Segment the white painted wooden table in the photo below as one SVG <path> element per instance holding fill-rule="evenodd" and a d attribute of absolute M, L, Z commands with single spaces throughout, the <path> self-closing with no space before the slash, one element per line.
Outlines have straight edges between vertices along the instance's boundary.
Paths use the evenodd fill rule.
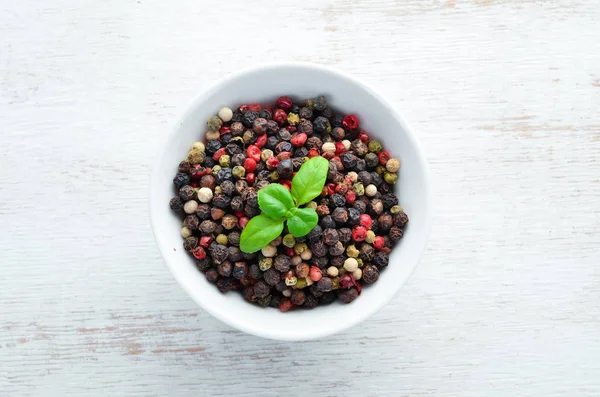
<path fill-rule="evenodd" d="M 0 396 L 242 396 L 600 396 L 600 6 L 596 0 L 535 1 L 499 0 L 248 1 L 144 0 L 2 0 L 0 10 Z M 333 65 L 368 80 L 396 104 L 417 132 L 433 171 L 436 217 L 428 248 L 416 273 L 398 297 L 370 321 L 330 339 L 306 343 L 287 343 L 264 340 L 237 332 L 200 310 L 174 281 L 156 250 L 147 219 L 147 176 L 157 144 L 180 109 L 207 84 L 238 68 L 275 60 L 301 60 Z"/>

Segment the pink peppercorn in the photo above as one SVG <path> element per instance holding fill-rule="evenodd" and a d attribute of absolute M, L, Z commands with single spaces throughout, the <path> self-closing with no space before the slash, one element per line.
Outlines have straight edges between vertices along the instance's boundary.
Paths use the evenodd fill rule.
<path fill-rule="evenodd" d="M 367 214 L 362 214 L 360 217 L 360 225 L 365 227 L 366 229 L 370 229 L 372 225 L 372 218 Z"/>
<path fill-rule="evenodd" d="M 279 307 L 280 311 L 285 312 L 289 311 L 292 307 L 292 303 L 291 302 L 288 298 L 284 297 L 282 297 L 279 302 Z"/>
<path fill-rule="evenodd" d="M 276 102 L 277 107 L 278 107 L 284 110 L 290 110 L 293 104 L 292 101 L 289 97 L 285 96 L 282 96 L 278 98 Z"/>
<path fill-rule="evenodd" d="M 298 147 L 302 147 L 305 143 L 307 139 L 307 134 L 305 133 L 298 133 L 291 138 L 291 142 L 293 146 Z"/>
<path fill-rule="evenodd" d="M 363 226 L 358 225 L 353 228 L 352 233 L 352 239 L 357 242 L 361 242 L 365 240 L 367 233 L 367 229 Z"/>
<path fill-rule="evenodd" d="M 253 184 L 255 181 L 255 174 L 253 173 L 248 173 L 246 176 L 246 180 L 249 184 Z"/>
<path fill-rule="evenodd" d="M 293 153 L 285 151 L 280 153 L 276 156 L 279 161 L 280 161 L 291 158 Z"/>
<path fill-rule="evenodd" d="M 231 131 L 230 127 L 226 126 L 222 126 L 219 131 L 221 135 L 228 133 L 232 132 Z"/>
<path fill-rule="evenodd" d="M 291 191 L 292 182 L 289 180 L 282 180 L 278 182 L 289 190 Z"/>
<path fill-rule="evenodd" d="M 246 158 L 244 162 L 244 168 L 247 173 L 252 173 L 256 170 L 257 164 L 257 163 L 254 159 L 250 158 Z"/>
<path fill-rule="evenodd" d="M 257 137 L 256 141 L 255 145 L 260 148 L 261 147 L 262 147 L 266 144 L 268 139 L 266 134 L 264 134 Z"/>
<path fill-rule="evenodd" d="M 261 111 L 262 107 L 260 104 L 249 104 L 247 109 L 258 113 L 259 112 Z"/>
<path fill-rule="evenodd" d="M 249 222 L 249 218 L 245 216 L 241 217 L 240 217 L 238 222 L 240 229 L 244 229 L 248 223 Z"/>
<path fill-rule="evenodd" d="M 356 194 L 354 191 L 350 190 L 345 195 L 346 203 L 349 205 L 355 204 L 354 203 L 356 199 Z"/>
<path fill-rule="evenodd" d="M 336 155 L 343 154 L 346 150 L 344 144 L 341 142 L 336 142 L 335 145 L 335 153 Z"/>
<path fill-rule="evenodd" d="M 335 155 L 335 153 L 333 152 L 326 152 L 324 153 L 323 153 L 322 157 L 323 157 L 328 160 L 331 160 Z"/>
<path fill-rule="evenodd" d="M 206 253 L 203 247 L 202 246 L 198 246 L 192 250 L 192 253 L 195 258 L 201 260 L 206 258 Z"/>
<path fill-rule="evenodd" d="M 311 266 L 309 276 L 310 274 L 310 278 L 315 282 L 319 281 L 322 277 L 322 273 L 320 269 L 319 268 L 315 266 Z"/>
<path fill-rule="evenodd" d="M 279 125 L 283 125 L 287 120 L 287 115 L 284 110 L 280 109 L 276 109 L 273 115 L 273 120 L 276 121 Z"/>
<path fill-rule="evenodd" d="M 272 170 L 276 169 L 278 164 L 279 164 L 279 160 L 275 157 L 274 156 L 269 158 L 266 160 L 267 169 Z"/>
<path fill-rule="evenodd" d="M 376 250 L 382 250 L 385 246 L 385 241 L 384 237 L 380 236 L 376 236 L 374 241 L 373 246 Z"/>
<path fill-rule="evenodd" d="M 294 256 L 295 254 L 295 252 L 293 248 L 286 247 L 285 250 L 285 254 L 290 257 Z"/>
<path fill-rule="evenodd" d="M 215 152 L 213 156 L 213 160 L 218 161 L 221 157 L 222 156 L 226 153 L 226 149 L 224 148 L 220 148 Z"/>
<path fill-rule="evenodd" d="M 365 131 L 361 131 L 359 134 L 358 138 L 363 142 L 368 142 L 369 138 L 367 133 Z"/>
<path fill-rule="evenodd" d="M 350 115 L 345 116 L 342 121 L 342 126 L 349 131 L 352 131 L 358 128 L 359 123 L 357 117 L 354 115 L 350 114 Z"/>
<path fill-rule="evenodd" d="M 308 153 L 308 157 L 311 158 L 316 157 L 320 155 L 318 150 L 315 148 L 311 149 L 310 149 Z"/>
<path fill-rule="evenodd" d="M 342 288 L 350 288 L 354 286 L 355 285 L 355 281 L 353 277 L 350 273 L 345 273 L 340 277 L 339 282 L 339 286 Z"/>
<path fill-rule="evenodd" d="M 386 165 L 386 164 L 390 157 L 389 153 L 385 151 L 383 151 L 379 153 L 378 158 L 379 156 L 379 161 L 381 165 Z"/>
<path fill-rule="evenodd" d="M 296 132 L 297 130 L 296 126 L 292 125 L 288 125 L 287 127 L 286 125 L 286 130 L 291 133 L 292 133 L 292 134 Z"/>
<path fill-rule="evenodd" d="M 250 145 L 247 149 L 247 156 L 252 159 L 256 162 L 260 161 L 261 152 L 259 148 L 258 147 L 254 145 Z"/>
<path fill-rule="evenodd" d="M 240 218 L 245 216 L 245 213 L 242 211 L 237 211 L 234 213 L 237 218 Z"/>
<path fill-rule="evenodd" d="M 201 236 L 199 244 L 203 247 L 207 249 L 214 240 L 213 237 L 209 236 Z"/>
<path fill-rule="evenodd" d="M 327 195 L 331 195 L 335 194 L 335 184 L 331 183 L 330 183 L 326 185 L 327 191 Z"/>

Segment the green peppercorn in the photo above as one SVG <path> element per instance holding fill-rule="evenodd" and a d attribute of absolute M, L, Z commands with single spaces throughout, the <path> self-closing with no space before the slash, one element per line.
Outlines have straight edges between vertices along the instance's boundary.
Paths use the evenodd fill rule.
<path fill-rule="evenodd" d="M 382 145 L 379 141 L 375 140 L 371 140 L 368 144 L 368 148 L 370 152 L 377 153 L 381 152 L 383 149 Z"/>
<path fill-rule="evenodd" d="M 318 206 L 318 205 L 315 201 L 311 201 L 306 204 L 306 208 L 310 208 L 314 210 L 316 210 Z"/>
<path fill-rule="evenodd" d="M 293 247 L 296 254 L 299 255 L 306 251 L 308 248 L 307 244 L 305 243 L 296 243 Z M 284 243 L 285 245 L 285 242 Z"/>
<path fill-rule="evenodd" d="M 346 252 L 348 257 L 356 258 L 358 257 L 360 252 L 359 251 L 355 246 L 356 245 L 351 245 L 347 247 Z"/>
<path fill-rule="evenodd" d="M 259 260 L 259 266 L 260 270 L 265 271 L 271 268 L 271 267 L 273 263 L 273 258 L 267 258 L 263 257 L 263 258 Z"/>
<path fill-rule="evenodd" d="M 219 234 L 216 238 L 215 241 L 219 244 L 223 245 L 227 245 L 228 244 L 228 240 L 227 236 L 223 234 Z"/>
<path fill-rule="evenodd" d="M 305 288 L 307 286 L 307 282 L 305 278 L 298 278 L 296 283 L 295 288 L 300 289 Z"/>
<path fill-rule="evenodd" d="M 364 264 L 363 260 L 359 258 L 356 258 L 357 262 L 358 262 L 358 266 L 359 268 L 363 266 Z"/>
<path fill-rule="evenodd" d="M 361 196 L 364 195 L 365 191 L 364 190 L 364 186 L 362 183 L 358 182 L 353 184 L 352 189 L 356 194 L 357 196 Z"/>
<path fill-rule="evenodd" d="M 221 186 L 216 186 L 214 192 L 215 194 L 219 194 L 222 193 L 222 189 Z"/>
<path fill-rule="evenodd" d="M 290 112 L 288 115 L 287 120 L 290 125 L 295 125 L 299 123 L 300 119 L 299 115 L 298 114 L 292 113 Z"/>
<path fill-rule="evenodd" d="M 390 212 L 390 213 L 394 215 L 399 213 L 402 212 L 403 212 L 403 208 L 399 205 L 395 205 L 391 207 Z"/>
<path fill-rule="evenodd" d="M 270 175 L 269 179 L 271 182 L 275 182 L 279 180 L 280 179 L 279 175 L 277 171 L 272 171 Z"/>
<path fill-rule="evenodd" d="M 206 158 L 206 154 L 202 151 L 199 149 L 193 148 L 195 149 L 190 150 L 186 159 L 190 164 L 203 164 Z"/>
<path fill-rule="evenodd" d="M 234 166 L 232 170 L 232 174 L 235 178 L 240 179 L 244 177 L 245 175 L 245 170 L 243 166 Z"/>
<path fill-rule="evenodd" d="M 394 184 L 396 183 L 398 178 L 397 174 L 388 172 L 385 172 L 384 175 L 384 180 L 389 184 Z"/>
<path fill-rule="evenodd" d="M 222 120 L 217 116 L 212 116 L 208 119 L 207 123 L 208 129 L 211 131 L 217 131 L 221 128 L 222 124 Z"/>
<path fill-rule="evenodd" d="M 384 166 L 380 165 L 378 165 L 375 170 L 375 171 L 378 175 L 382 175 L 382 174 L 387 171 L 386 170 Z"/>
<path fill-rule="evenodd" d="M 211 172 L 213 176 L 216 176 L 217 172 L 221 170 L 222 168 L 221 166 L 217 164 L 218 165 L 213 166 Z"/>
<path fill-rule="evenodd" d="M 339 276 L 332 278 L 332 289 L 335 290 L 339 289 Z M 343 273 L 339 272 L 340 275 Z"/>
<path fill-rule="evenodd" d="M 289 248 L 290 248 L 294 247 L 296 243 L 295 240 L 294 236 L 292 234 L 288 234 L 283 237 L 283 245 Z"/>
<path fill-rule="evenodd" d="M 231 157 L 228 155 L 222 155 L 219 159 L 219 165 L 220 163 L 221 167 L 225 167 L 225 168 L 230 166 Z"/>

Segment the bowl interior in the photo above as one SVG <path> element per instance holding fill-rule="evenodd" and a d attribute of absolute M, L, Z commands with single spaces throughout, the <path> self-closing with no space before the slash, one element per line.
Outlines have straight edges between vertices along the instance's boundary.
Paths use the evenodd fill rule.
<path fill-rule="evenodd" d="M 263 67 L 234 75 L 212 87 L 193 101 L 170 133 L 155 163 L 150 186 L 150 211 L 153 229 L 159 248 L 176 279 L 198 304 L 220 320 L 243 331 L 263 337 L 284 340 L 305 340 L 331 335 L 358 323 L 377 311 L 392 299 L 413 272 L 424 248 L 429 229 L 430 203 L 426 163 L 415 139 L 397 112 L 369 87 L 348 76 L 321 66 L 298 64 L 286 64 Z M 389 265 L 382 273 L 377 283 L 363 289 L 362 295 L 349 305 L 338 303 L 309 310 L 300 310 L 284 313 L 269 308 L 265 309 L 246 303 L 238 293 L 222 294 L 197 270 L 191 257 L 183 249 L 180 235 L 181 221 L 168 207 L 168 202 L 175 192 L 172 182 L 178 164 L 186 155 L 193 142 L 202 139 L 206 129 L 206 120 L 224 106 L 232 107 L 245 103 L 273 103 L 279 95 L 288 95 L 295 99 L 309 98 L 324 94 L 332 107 L 339 111 L 357 114 L 361 127 L 380 140 L 393 157 L 400 158 L 402 165 L 396 189 L 401 204 L 410 218 L 404 237 L 392 252 Z"/>

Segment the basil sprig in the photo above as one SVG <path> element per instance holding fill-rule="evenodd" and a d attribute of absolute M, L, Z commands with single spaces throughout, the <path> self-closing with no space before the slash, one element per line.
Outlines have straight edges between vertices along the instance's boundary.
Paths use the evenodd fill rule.
<path fill-rule="evenodd" d="M 281 184 L 273 183 L 266 186 L 258 191 L 258 201 L 262 214 L 252 218 L 245 227 L 240 238 L 240 248 L 243 252 L 250 253 L 260 250 L 281 234 L 286 220 L 289 232 L 295 237 L 300 237 L 306 235 L 317 225 L 318 216 L 315 210 L 311 208 L 299 208 L 299 206 L 308 202 L 320 195 L 325 184 L 330 163 L 323 157 L 313 157 L 303 164 L 292 180 L 291 192 Z"/>

